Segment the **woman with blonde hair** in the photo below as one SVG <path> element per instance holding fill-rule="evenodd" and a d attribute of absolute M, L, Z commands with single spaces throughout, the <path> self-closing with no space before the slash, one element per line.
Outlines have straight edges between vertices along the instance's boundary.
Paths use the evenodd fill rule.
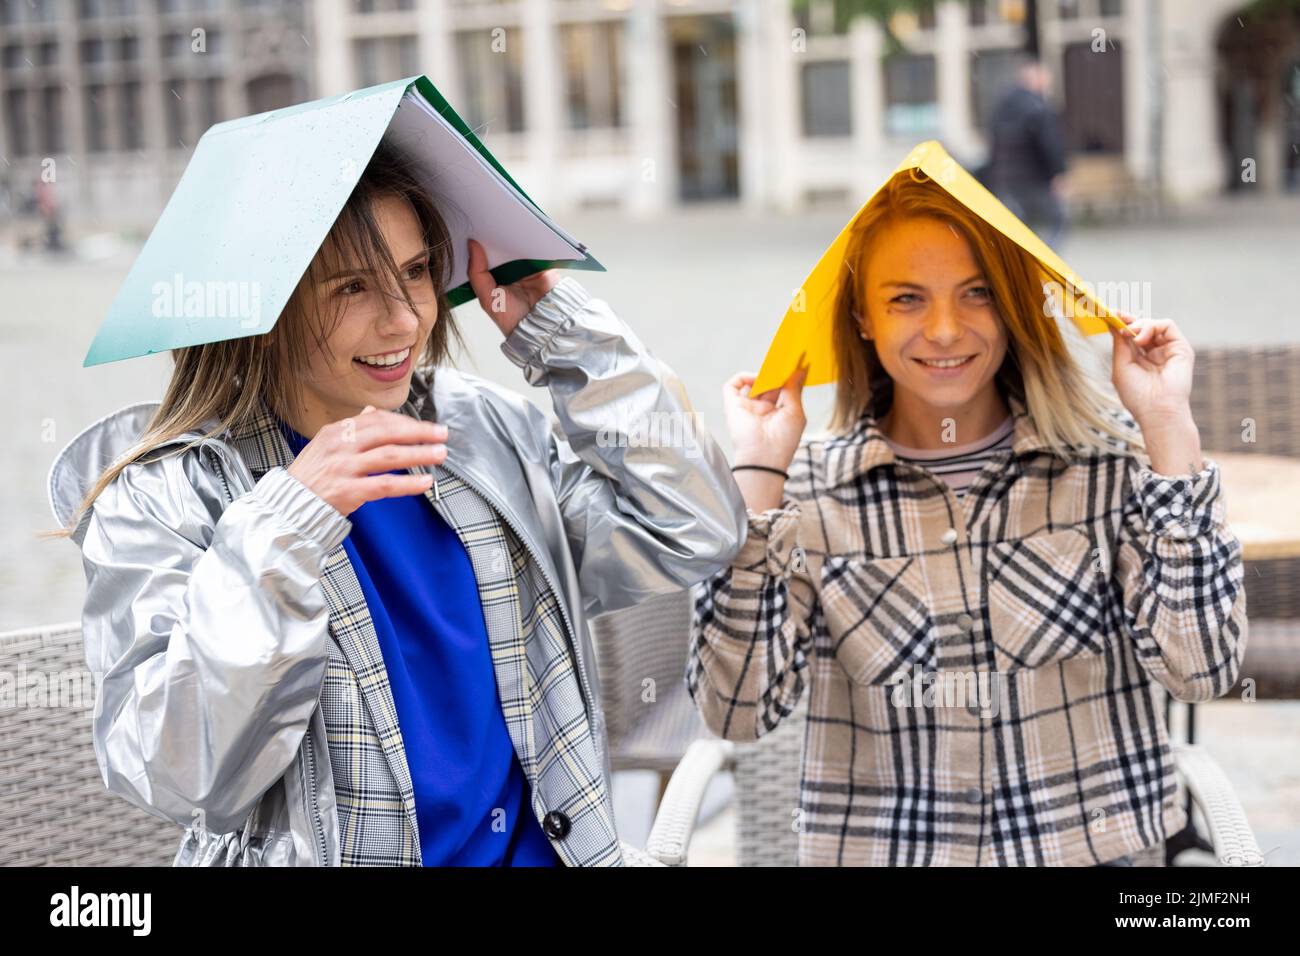
<path fill-rule="evenodd" d="M 559 426 L 519 395 L 446 364 L 456 331 L 447 296 L 453 253 L 447 219 L 400 153 L 378 147 L 270 332 L 180 347 L 163 401 L 128 407 L 85 430 L 61 453 L 50 476 L 54 510 L 82 551 L 87 582 L 83 626 L 89 668 L 102 676 L 93 724 L 94 750 L 106 787 L 138 806 L 185 827 L 176 865 L 603 866 L 627 863 L 613 822 L 609 757 L 588 617 L 691 585 L 730 561 L 743 530 L 743 505 L 718 447 L 702 432 L 690 447 L 630 447 L 622 430 L 659 416 L 691 417 L 684 388 L 604 302 L 552 268 L 498 285 L 482 247 L 470 240 L 468 278 L 483 310 L 501 332 L 501 349 L 531 384 L 548 387 Z M 286 235 L 296 224 L 270 220 L 263 227 Z"/>
<path fill-rule="evenodd" d="M 1183 701 L 1224 695 L 1235 683 L 1247 633 L 1240 545 L 1226 528 L 1218 466 L 1203 456 L 1188 404 L 1194 352 L 1171 320 L 1129 320 L 1134 339 L 1112 331 L 1115 399 L 1077 365 L 1056 322 L 1045 317 L 1044 274 L 1036 259 L 928 178 L 894 176 L 853 223 L 834 306 L 833 350 L 838 379 L 831 435 L 803 438 L 802 368 L 779 390 L 751 396 L 754 375 L 735 375 L 724 390 L 737 479 L 748 508 L 748 537 L 735 562 L 707 582 L 698 599 L 688 683 L 709 728 L 730 741 L 752 741 L 775 729 L 809 694 L 797 826 L 803 865 L 1097 865 L 1159 855 L 1164 841 L 1185 826 L 1165 724 L 1153 681 Z"/>

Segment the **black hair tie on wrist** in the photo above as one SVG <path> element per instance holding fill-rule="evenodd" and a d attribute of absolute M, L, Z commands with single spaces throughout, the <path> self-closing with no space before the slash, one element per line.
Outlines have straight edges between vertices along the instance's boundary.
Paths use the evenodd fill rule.
<path fill-rule="evenodd" d="M 787 472 L 777 468 L 759 465 L 736 465 L 731 467 L 732 472 L 740 470 L 754 470 L 766 472 L 779 475 L 788 480 L 789 476 Z"/>

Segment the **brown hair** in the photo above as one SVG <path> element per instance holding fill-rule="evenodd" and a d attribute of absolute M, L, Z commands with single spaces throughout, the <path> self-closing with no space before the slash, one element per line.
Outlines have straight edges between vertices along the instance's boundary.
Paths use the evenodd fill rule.
<path fill-rule="evenodd" d="M 102 491 L 128 466 L 162 445 L 215 419 L 216 423 L 203 434 L 208 437 L 247 426 L 263 406 L 284 419 L 298 397 L 299 371 L 307 366 L 310 342 L 328 351 L 327 341 L 340 312 L 323 308 L 317 294 L 317 282 L 335 272 L 359 265 L 388 280 L 388 287 L 400 289 L 408 307 L 415 308 L 373 212 L 373 202 L 380 197 L 396 195 L 409 202 L 418 219 L 430 257 L 429 270 L 435 286 L 438 316 L 418 365 L 433 366 L 447 359 L 453 344 L 463 344 L 444 294 L 451 274 L 452 255 L 450 234 L 431 197 L 410 172 L 410 167 L 392 147 L 381 143 L 271 330 L 263 334 L 173 349 L 174 369 L 158 409 L 138 441 L 101 473 L 85 496 L 68 526 L 56 534 L 69 535 Z M 178 454 L 198 443 L 198 439 L 177 450 Z"/>
<path fill-rule="evenodd" d="M 1008 352 L 994 379 L 1004 395 L 1013 395 L 1025 402 L 1041 439 L 1056 452 L 1067 456 L 1075 449 L 1115 450 L 1106 443 L 1107 437 L 1142 449 L 1141 435 L 1116 423 L 1122 407 L 1103 385 L 1087 375 L 1072 356 L 1058 323 L 1046 313 L 1044 282 L 1060 278 L 1046 274 L 1037 260 L 929 179 L 904 170 L 879 191 L 852 226 L 845 259 L 847 265 L 834 304 L 833 351 L 839 375 L 831 429 L 840 433 L 854 429 L 864 415 L 883 416 L 893 401 L 893 383 L 880 360 L 874 340 L 862 340 L 855 314 L 867 317 L 865 263 L 877 238 L 887 224 L 908 217 L 928 217 L 946 222 L 967 240 L 992 292 L 993 300 L 1008 333 Z"/>

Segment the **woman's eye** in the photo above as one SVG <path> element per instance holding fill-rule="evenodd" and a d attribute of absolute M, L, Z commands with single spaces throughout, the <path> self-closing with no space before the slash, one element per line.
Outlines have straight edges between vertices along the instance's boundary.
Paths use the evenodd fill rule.
<path fill-rule="evenodd" d="M 968 294 L 980 301 L 990 301 L 992 297 L 992 292 L 990 287 L 986 286 L 977 286 L 968 290 Z"/>
<path fill-rule="evenodd" d="M 412 266 L 408 269 L 408 279 L 416 281 L 423 279 L 428 274 L 428 264 L 427 263 L 419 263 Z"/>
<path fill-rule="evenodd" d="M 355 279 L 335 290 L 340 294 L 347 295 L 355 295 L 365 290 L 364 283 L 359 279 Z"/>
<path fill-rule="evenodd" d="M 889 302 L 901 305 L 912 305 L 919 301 L 919 296 L 911 293 L 903 293 L 891 298 Z"/>

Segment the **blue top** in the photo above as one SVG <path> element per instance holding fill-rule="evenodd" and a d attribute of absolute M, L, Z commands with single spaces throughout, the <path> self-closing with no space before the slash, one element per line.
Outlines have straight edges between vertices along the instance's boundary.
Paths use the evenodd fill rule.
<path fill-rule="evenodd" d="M 353 526 L 343 544 L 361 587 L 376 632 L 396 708 L 414 793 L 424 866 L 549 866 L 562 864 L 532 811 L 529 784 L 513 747 L 503 715 L 473 566 L 461 540 L 423 494 L 380 499 L 365 503 L 349 516 Z M 308 441 L 284 423 L 280 425 L 296 457 Z"/>

